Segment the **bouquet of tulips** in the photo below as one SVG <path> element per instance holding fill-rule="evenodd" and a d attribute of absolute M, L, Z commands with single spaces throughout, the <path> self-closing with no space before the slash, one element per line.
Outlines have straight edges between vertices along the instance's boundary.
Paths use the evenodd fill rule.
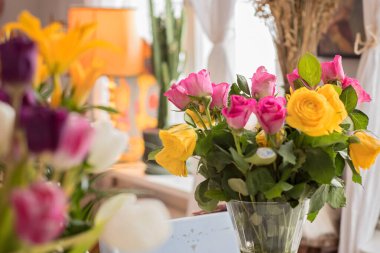
<path fill-rule="evenodd" d="M 126 134 L 114 128 L 110 122 L 90 122 L 83 113 L 91 107 L 85 102 L 95 78 L 87 78 L 72 74 L 70 79 L 64 86 L 62 81 L 71 68 L 78 70 L 79 56 L 88 49 L 103 43 L 86 40 L 90 25 L 80 26 L 66 33 L 59 24 L 54 23 L 42 29 L 39 20 L 26 12 L 20 15 L 19 22 L 7 24 L 4 29 L 5 35 L 0 46 L 1 73 L 0 104 L 0 252 L 31 252 L 35 253 L 54 252 L 85 252 L 90 249 L 100 236 L 110 246 L 126 251 L 150 250 L 165 240 L 169 233 L 170 228 L 167 223 L 168 212 L 161 202 L 150 200 L 137 201 L 136 196 L 124 193 L 112 197 L 102 204 L 96 213 L 94 208 L 99 200 L 112 194 L 98 191 L 92 184 L 96 178 L 91 175 L 106 171 L 118 158 L 125 149 L 127 142 Z M 84 198 L 90 194 L 93 198 Z"/>
<path fill-rule="evenodd" d="M 206 70 L 191 74 L 186 78 L 173 85 L 165 94 L 168 99 L 182 111 L 185 111 L 185 124 L 176 125 L 159 133 L 164 147 L 152 153 L 150 157 L 173 174 L 181 176 L 187 176 L 186 160 L 191 156 L 196 156 L 199 160 L 198 172 L 206 179 L 197 186 L 195 197 L 200 207 L 206 210 L 213 210 L 220 201 L 238 200 L 254 202 L 287 202 L 294 206 L 306 199 L 310 199 L 309 220 L 313 220 L 326 202 L 335 208 L 343 207 L 346 200 L 342 176 L 346 164 L 351 168 L 353 181 L 361 183 L 360 169 L 370 169 L 380 151 L 380 141 L 367 130 L 368 118 L 365 113 L 357 109 L 358 105 L 371 100 L 356 79 L 346 76 L 343 70 L 340 56 L 335 56 L 334 61 L 321 63 L 311 54 L 307 53 L 300 58 L 297 69 L 287 76 L 291 89 L 290 93 L 283 97 L 276 94 L 276 76 L 267 72 L 264 67 L 259 67 L 252 77 L 250 86 L 243 76 L 237 74 L 237 82 L 230 85 L 226 83 L 215 84 L 211 82 L 209 74 Z"/>

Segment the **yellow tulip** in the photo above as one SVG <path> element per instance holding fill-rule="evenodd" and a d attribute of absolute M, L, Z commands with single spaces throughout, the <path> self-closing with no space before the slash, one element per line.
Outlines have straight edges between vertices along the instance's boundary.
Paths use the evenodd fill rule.
<path fill-rule="evenodd" d="M 256 138 L 256 143 L 257 143 L 259 147 L 268 147 L 267 137 L 266 136 L 265 131 L 261 130 L 261 131 L 257 133 Z"/>
<path fill-rule="evenodd" d="M 289 125 L 311 136 L 318 136 L 327 135 L 335 131 L 341 131 L 340 125 L 343 120 L 348 116 L 343 103 L 339 98 L 339 95 L 331 84 L 327 84 L 316 90 L 310 90 L 304 87 L 296 90 L 290 96 L 287 106 L 287 111 L 288 115 L 286 120 Z"/>
<path fill-rule="evenodd" d="M 370 169 L 377 157 L 380 152 L 380 141 L 369 134 L 363 131 L 358 131 L 353 134 L 360 139 L 360 143 L 351 143 L 349 146 L 349 153 L 355 168 L 358 173 L 360 168 L 365 169 Z"/>
<path fill-rule="evenodd" d="M 166 169 L 171 173 L 178 176 L 187 176 L 187 172 L 186 161 L 193 153 L 196 145 L 197 135 L 193 128 L 186 124 L 181 124 L 170 128 L 167 130 L 160 130 L 159 136 L 162 141 L 163 145 L 163 149 L 155 156 L 157 163 Z"/>

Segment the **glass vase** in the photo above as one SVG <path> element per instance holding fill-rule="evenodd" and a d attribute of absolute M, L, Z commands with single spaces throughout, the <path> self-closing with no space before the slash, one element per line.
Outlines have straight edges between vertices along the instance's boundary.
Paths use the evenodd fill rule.
<path fill-rule="evenodd" d="M 233 200 L 227 203 L 228 212 L 232 220 L 233 225 L 238 238 L 241 253 L 297 253 L 302 235 L 302 227 L 305 221 L 309 206 L 308 200 L 302 202 L 293 209 L 288 203 L 278 202 L 247 202 Z"/>

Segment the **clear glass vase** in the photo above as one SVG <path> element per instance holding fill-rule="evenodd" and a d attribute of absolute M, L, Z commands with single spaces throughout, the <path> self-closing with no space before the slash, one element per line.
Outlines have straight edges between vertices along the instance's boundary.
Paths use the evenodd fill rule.
<path fill-rule="evenodd" d="M 305 221 L 309 206 L 309 200 L 301 202 L 297 207 L 293 208 L 287 203 L 267 202 L 246 202 L 233 200 L 227 203 L 227 208 L 237 235 L 241 253 L 297 253 L 302 235 L 302 227 Z"/>

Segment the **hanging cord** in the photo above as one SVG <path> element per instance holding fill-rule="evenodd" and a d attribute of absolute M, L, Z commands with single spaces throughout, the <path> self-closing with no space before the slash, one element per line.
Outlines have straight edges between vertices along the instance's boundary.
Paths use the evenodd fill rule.
<path fill-rule="evenodd" d="M 354 53 L 357 55 L 360 55 L 365 51 L 379 44 L 378 37 L 374 31 L 368 27 L 367 26 L 366 30 L 369 37 L 366 41 L 363 41 L 360 33 L 357 33 L 355 39 L 354 49 Z"/>

